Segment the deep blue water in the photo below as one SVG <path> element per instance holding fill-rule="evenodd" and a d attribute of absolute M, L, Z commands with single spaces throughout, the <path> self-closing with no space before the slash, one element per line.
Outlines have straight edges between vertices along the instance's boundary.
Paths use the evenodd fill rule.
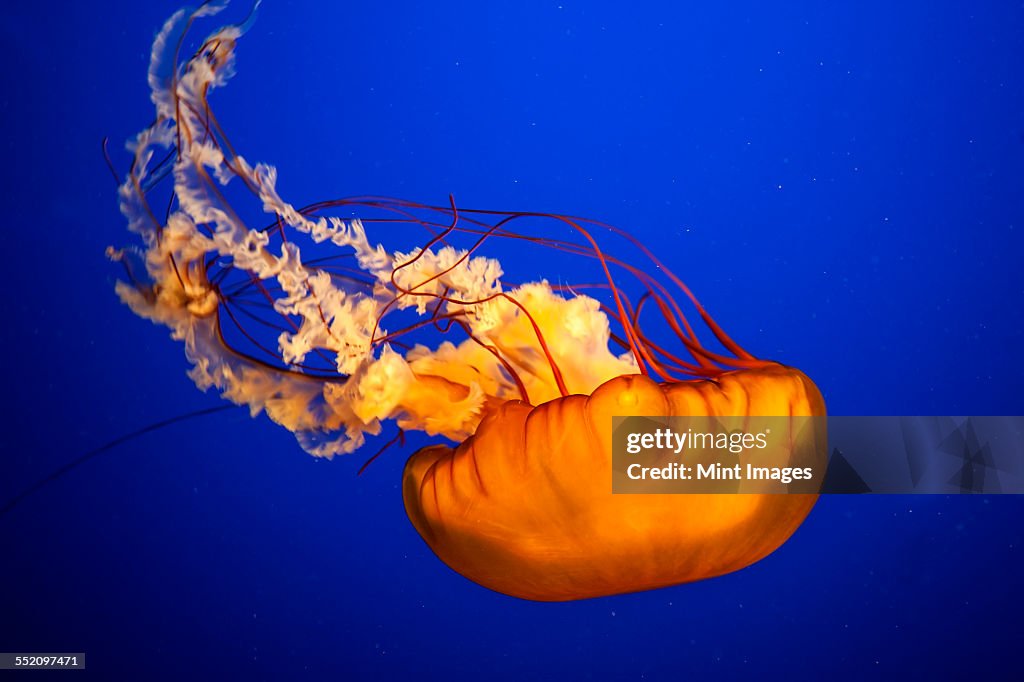
<path fill-rule="evenodd" d="M 620 225 L 658 249 L 732 334 L 757 354 L 798 366 L 816 380 L 833 414 L 1021 414 L 1024 273 L 1024 9 L 1019 3 L 865 2 L 838 9 L 815 3 L 663 3 L 320 3 L 268 1 L 238 51 L 238 76 L 214 100 L 220 117 L 245 157 L 279 166 L 282 193 L 298 204 L 341 195 L 384 194 L 443 204 L 451 191 L 463 206 L 581 214 Z M 0 520 L 0 650 L 84 650 L 96 679 L 404 677 L 423 679 L 800 677 L 961 677 L 1017 667 L 1021 642 L 1024 501 L 1018 497 L 825 497 L 789 543 L 754 567 L 711 581 L 641 594 L 554 605 L 521 601 L 487 591 L 455 574 L 434 557 L 405 519 L 398 482 L 406 451 L 391 452 L 358 478 L 361 457 L 319 462 L 301 451 L 289 433 L 239 410 L 173 426 L 110 451 L 37 493 Z M 109 135 L 115 164 L 128 164 L 120 143 L 152 120 L 145 77 L 150 41 L 173 4 L 116 2 L 6 6 L 1 24 L 4 224 L 4 410 L 0 496 L 3 500 L 84 451 L 154 421 L 219 403 L 194 389 L 179 345 L 121 305 L 112 292 L 120 270 L 103 258 L 105 246 L 130 244 L 99 145 Z M 572 276 L 570 263 L 555 257 L 535 264 L 553 278 Z"/>

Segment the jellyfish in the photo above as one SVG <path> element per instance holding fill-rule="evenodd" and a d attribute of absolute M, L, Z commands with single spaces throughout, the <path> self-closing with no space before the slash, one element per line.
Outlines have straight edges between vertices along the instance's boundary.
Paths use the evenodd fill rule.
<path fill-rule="evenodd" d="M 415 451 L 405 466 L 401 490 L 409 520 L 436 555 L 456 572 L 492 590 L 529 600 L 562 601 L 652 589 L 722 575 L 752 564 L 779 548 L 801 524 L 817 500 L 816 494 L 652 495 L 614 494 L 610 482 L 613 416 L 728 415 L 823 416 L 826 405 L 814 383 L 798 370 L 753 356 L 727 335 L 684 284 L 651 250 L 627 232 L 595 221 L 549 214 L 464 209 L 453 200 L 437 206 L 378 196 L 346 197 L 296 207 L 278 193 L 276 168 L 249 161 L 231 144 L 209 101 L 234 73 L 236 45 L 252 21 L 223 27 L 207 37 L 189 57 L 182 57 L 190 26 L 220 9 L 208 4 L 190 14 L 180 10 L 165 23 L 154 40 L 148 76 L 156 119 L 127 145 L 134 159 L 119 190 L 120 209 L 142 245 L 107 251 L 126 273 L 115 292 L 135 314 L 164 326 L 183 344 L 193 382 L 290 430 L 307 453 L 324 458 L 356 452 L 391 423 L 399 436 L 412 429 L 448 441 Z M 574 282 L 508 279 L 498 253 L 529 254 L 532 249 L 556 252 L 594 273 L 593 280 Z M 630 257 L 606 249 L 603 240 L 616 240 Z"/>

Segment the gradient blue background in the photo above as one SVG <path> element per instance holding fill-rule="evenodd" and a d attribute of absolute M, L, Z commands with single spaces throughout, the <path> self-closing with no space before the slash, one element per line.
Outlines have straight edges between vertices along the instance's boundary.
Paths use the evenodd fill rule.
<path fill-rule="evenodd" d="M 540 3 L 264 3 L 259 21 L 239 47 L 239 76 L 213 102 L 241 152 L 280 167 L 282 193 L 295 203 L 368 192 L 442 204 L 451 191 L 463 206 L 584 214 L 625 227 L 661 251 L 731 333 L 755 353 L 799 366 L 816 380 L 835 414 L 1021 414 L 1024 212 L 1024 11 L 1019 3 L 865 2 L 841 10 L 812 3 L 667 3 L 663 5 L 563 2 Z M 719 676 L 812 677 L 960 677 L 1016 664 L 1022 639 L 1022 498 L 826 497 L 787 545 L 748 570 L 695 585 L 557 606 L 525 602 L 489 592 L 454 574 L 433 556 L 405 519 L 398 482 L 405 453 L 393 451 L 358 479 L 359 458 L 320 462 L 302 453 L 289 434 L 240 410 L 169 428 L 108 453 L 33 496 L 0 521 L 0 650 L 85 650 L 92 677 L 144 679 L 350 677 L 646 679 Z M 219 402 L 193 389 L 180 346 L 120 305 L 112 291 L 120 270 L 102 257 L 105 246 L 130 243 L 99 148 L 105 135 L 122 170 L 128 162 L 120 143 L 152 120 L 145 75 L 152 34 L 175 7 L 165 2 L 8 6 L 0 23 L 4 265 L 2 270 L 4 389 L 0 498 L 4 499 L 80 453 L 142 425 Z M 550 277 L 571 277 L 570 263 L 551 257 Z"/>

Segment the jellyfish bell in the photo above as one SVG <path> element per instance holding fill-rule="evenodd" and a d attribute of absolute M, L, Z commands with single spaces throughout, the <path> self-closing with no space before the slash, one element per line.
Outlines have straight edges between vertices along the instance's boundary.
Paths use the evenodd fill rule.
<path fill-rule="evenodd" d="M 457 572 L 496 591 L 532 600 L 559 601 L 652 589 L 722 575 L 750 565 L 777 549 L 798 528 L 817 500 L 814 494 L 613 494 L 610 473 L 612 466 L 611 422 L 614 416 L 702 415 L 733 414 L 739 407 L 754 415 L 823 416 L 824 402 L 811 381 L 798 371 L 778 366 L 722 374 L 717 381 L 658 383 L 642 375 L 626 375 L 606 381 L 589 396 L 575 395 L 534 406 L 511 400 L 483 418 L 474 435 L 455 448 L 436 446 L 417 451 L 406 464 L 403 491 L 408 517 L 436 554 Z"/>
<path fill-rule="evenodd" d="M 230 143 L 208 100 L 233 72 L 236 45 L 249 22 L 216 30 L 188 59 L 178 59 L 194 19 L 218 10 L 206 4 L 198 14 L 172 16 L 154 41 L 149 78 L 157 119 L 128 145 L 135 159 L 120 190 L 121 210 L 144 244 L 135 258 L 130 250 L 109 251 L 128 273 L 116 292 L 135 313 L 167 327 L 184 344 L 193 382 L 282 425 L 313 455 L 327 457 L 355 452 L 388 422 L 452 441 L 418 450 L 404 468 L 403 495 L 409 519 L 433 551 L 457 572 L 493 590 L 533 600 L 567 600 L 655 588 L 730 573 L 759 560 L 780 546 L 804 520 L 816 500 L 816 494 L 650 495 L 614 494 L 611 487 L 612 417 L 680 415 L 814 417 L 826 413 L 815 384 L 797 370 L 753 357 L 724 333 L 683 283 L 642 244 L 623 231 L 592 221 L 562 216 L 432 206 L 382 197 L 358 197 L 325 201 L 299 208 L 279 196 L 275 168 L 249 163 Z M 596 275 L 593 280 L 555 285 L 543 279 L 509 285 L 495 253 L 515 247 L 555 250 Z M 717 346 L 706 345 L 685 314 L 683 302 L 695 310 Z M 642 262 L 611 254 L 597 238 L 615 238 Z M 817 448 L 821 432 L 790 434 L 786 444 L 808 439 Z M 170 206 L 161 212 L 154 195 L 169 183 Z M 241 201 L 257 204 L 266 218 L 246 218 Z M 413 240 L 405 249 L 371 240 Z"/>

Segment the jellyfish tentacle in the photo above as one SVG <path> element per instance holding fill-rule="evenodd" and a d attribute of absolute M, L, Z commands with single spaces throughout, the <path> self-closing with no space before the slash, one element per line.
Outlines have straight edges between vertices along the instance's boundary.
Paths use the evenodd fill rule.
<path fill-rule="evenodd" d="M 667 382 L 714 378 L 726 370 L 758 363 L 726 338 L 685 286 L 664 270 L 652 253 L 621 230 L 606 229 L 639 249 L 647 265 L 634 263 L 609 251 L 596 234 L 607 227 L 597 221 L 545 213 L 464 209 L 449 195 L 447 207 L 370 195 L 293 205 L 279 194 L 275 167 L 248 161 L 233 144 L 209 100 L 234 74 L 236 48 L 248 22 L 215 30 L 189 58 L 182 59 L 194 23 L 221 9 L 212 4 L 166 21 L 153 46 L 149 77 L 156 118 L 132 143 L 133 160 L 118 193 L 130 228 L 142 237 L 145 274 L 132 268 L 124 251 L 110 251 L 125 264 L 128 280 L 116 290 L 136 313 L 169 327 L 173 337 L 184 342 L 193 381 L 284 425 L 315 455 L 350 453 L 388 422 L 457 440 L 467 437 L 496 405 L 514 400 L 533 405 L 592 391 L 615 375 L 649 374 Z M 505 286 L 503 265 L 488 252 L 509 241 L 559 251 L 593 266 L 600 288 L 561 288 L 542 279 Z M 720 353 L 704 345 L 669 288 L 674 286 L 690 300 L 724 350 Z M 409 229 L 428 235 L 404 251 L 370 239 Z M 255 201 L 270 218 L 251 227 L 240 201 Z M 664 329 L 677 337 L 691 360 L 669 351 L 659 335 Z M 164 218 L 153 208 L 161 191 L 169 192 Z M 528 233 L 537 221 L 565 232 Z M 341 208 L 360 214 L 344 218 L 334 214 Z"/>

